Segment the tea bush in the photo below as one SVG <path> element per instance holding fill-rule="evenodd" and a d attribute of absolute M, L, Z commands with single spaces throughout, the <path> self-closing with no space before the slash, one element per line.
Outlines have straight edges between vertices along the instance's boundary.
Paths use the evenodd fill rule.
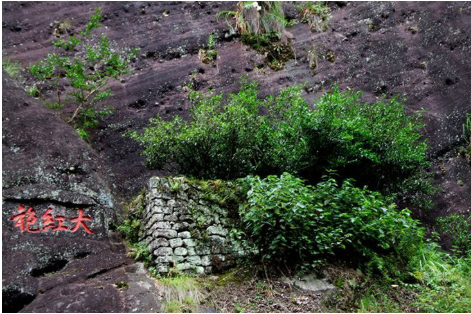
<path fill-rule="evenodd" d="M 309 263 L 341 249 L 360 257 L 368 255 L 370 259 L 376 258 L 375 252 L 384 253 L 420 242 L 424 231 L 415 220 L 411 218 L 409 209 L 399 210 L 390 200 L 377 192 L 371 192 L 365 188 L 361 189 L 353 186 L 352 180 L 345 180 L 340 186 L 334 178 L 329 178 L 314 186 L 304 185 L 303 181 L 285 172 L 280 177 L 272 176 L 262 179 L 256 176 L 250 176 L 243 180 L 248 181 L 250 188 L 247 194 L 247 202 L 240 206 L 239 212 L 246 238 L 251 240 L 264 260 L 293 261 L 300 263 Z"/>
<path fill-rule="evenodd" d="M 320 169 L 330 168 L 337 169 L 347 177 L 352 177 L 374 189 L 382 188 L 395 183 L 399 183 L 429 164 L 426 157 L 427 144 L 420 132 L 423 126 L 420 112 L 409 116 L 405 111 L 405 105 L 396 98 L 388 100 L 382 98 L 371 104 L 364 104 L 361 100 L 362 92 L 340 92 L 337 86 L 332 91 L 324 95 L 316 105 L 317 110 L 315 114 L 308 140 L 311 154 L 314 159 L 313 164 Z"/>
<path fill-rule="evenodd" d="M 441 234 L 450 240 L 451 248 L 454 254 L 458 256 L 466 256 L 471 257 L 471 225 L 467 222 L 471 220 L 471 216 L 468 212 L 468 214 L 452 214 L 445 217 L 439 217 L 437 220 L 437 227 Z"/>
<path fill-rule="evenodd" d="M 103 19 L 99 8 L 96 8 L 94 14 L 90 16 L 90 20 L 84 28 L 73 34 L 69 23 L 61 22 L 68 25 L 62 27 L 60 33 L 67 33 L 52 43 L 56 48 L 55 52 L 33 64 L 29 68 L 30 73 L 38 80 L 38 86 L 45 89 L 52 87 L 57 97 L 57 102 L 52 103 L 46 102 L 51 109 L 63 109 L 66 104 L 73 105 L 74 113 L 68 118 L 67 122 L 73 124 L 79 135 L 85 140 L 89 140 L 89 131 L 98 125 L 98 119 L 110 114 L 110 110 L 106 108 L 99 110 L 100 105 L 107 97 L 111 96 L 111 90 L 108 83 L 114 79 L 118 79 L 131 71 L 130 62 L 136 55 L 138 49 L 123 49 L 115 47 L 106 35 L 93 36 L 93 31 L 101 26 L 99 22 Z M 70 86 L 66 88 L 64 96 L 63 87 Z M 38 88 L 37 95 L 41 94 Z"/>
<path fill-rule="evenodd" d="M 205 179 L 231 179 L 243 177 L 250 174 L 263 175 L 280 174 L 285 171 L 295 174 L 308 174 L 318 179 L 329 169 L 337 169 L 342 176 L 355 178 L 375 189 L 381 189 L 402 181 L 428 164 L 425 153 L 427 146 L 420 133 L 422 126 L 419 114 L 409 115 L 405 113 L 404 104 L 395 99 L 381 99 L 372 104 L 361 103 L 361 93 L 342 92 L 336 87 L 317 102 L 314 111 L 301 96 L 303 87 L 298 85 L 284 89 L 276 96 L 270 96 L 265 99 L 258 98 L 257 83 L 243 78 L 240 91 L 225 98 L 222 94 L 208 95 L 192 93 L 193 105 L 190 110 L 190 120 L 186 121 L 177 116 L 170 122 L 158 117 L 151 119 L 152 125 L 139 132 L 132 132 L 131 136 L 143 145 L 148 166 L 159 168 L 176 161 L 179 173 Z"/>
<path fill-rule="evenodd" d="M 152 126 L 146 128 L 143 133 L 133 132 L 130 136 L 143 144 L 148 166 L 160 168 L 166 164 L 174 161 L 178 162 L 180 173 L 205 179 L 230 179 L 239 178 L 254 173 L 268 173 L 279 172 L 280 166 L 295 171 L 306 164 L 307 147 L 303 145 L 301 123 L 297 121 L 303 119 L 302 112 L 309 116 L 308 105 L 301 99 L 299 87 L 289 89 L 276 98 L 265 101 L 257 98 L 256 82 L 249 83 L 246 79 L 242 79 L 242 86 L 239 93 L 229 95 L 226 102 L 222 94 L 206 97 L 199 93 L 192 93 L 193 106 L 190 110 L 191 121 L 185 121 L 178 117 L 168 123 L 159 117 L 151 119 Z M 260 115 L 260 107 L 268 107 L 269 115 Z M 293 103 L 292 108 L 279 109 L 283 103 Z"/>

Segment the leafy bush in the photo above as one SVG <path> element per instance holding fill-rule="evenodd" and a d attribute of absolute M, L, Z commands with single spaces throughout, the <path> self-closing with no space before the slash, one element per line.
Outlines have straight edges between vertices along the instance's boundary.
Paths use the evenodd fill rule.
<path fill-rule="evenodd" d="M 301 97 L 301 90 L 299 86 L 286 89 L 277 98 L 271 97 L 265 101 L 257 97 L 256 83 L 243 79 L 240 93 L 229 95 L 226 105 L 222 94 L 205 98 L 201 93 L 192 93 L 194 105 L 190 110 L 191 121 L 185 121 L 178 117 L 169 123 L 158 117 L 151 120 L 152 126 L 145 129 L 143 133 L 133 132 L 129 135 L 145 146 L 144 154 L 149 166 L 159 168 L 173 161 L 178 161 L 179 171 L 185 174 L 206 179 L 220 178 L 227 179 L 240 178 L 252 173 L 261 174 L 280 173 L 283 169 L 295 172 L 308 164 L 308 151 L 305 139 L 301 138 L 306 128 L 303 129 L 305 119 L 310 117 L 313 113 Z M 259 110 L 263 107 L 268 110 L 268 115 L 261 115 Z"/>
<path fill-rule="evenodd" d="M 409 116 L 405 111 L 405 105 L 396 98 L 388 100 L 383 98 L 370 105 L 361 103 L 362 92 L 340 92 L 337 86 L 332 91 L 324 95 L 316 105 L 317 109 L 309 138 L 309 144 L 312 155 L 315 159 L 315 166 L 322 169 L 329 168 L 338 169 L 345 177 L 362 178 L 361 182 L 374 189 L 381 188 L 396 183 L 401 183 L 403 180 L 429 164 L 426 158 L 427 145 L 420 131 L 423 126 L 420 112 Z"/>
<path fill-rule="evenodd" d="M 55 89 L 58 103 L 53 106 L 60 109 L 67 103 L 72 104 L 75 109 L 73 115 L 68 119 L 68 123 L 73 123 L 81 136 L 89 137 L 87 130 L 90 126 L 83 122 L 88 120 L 83 116 L 100 116 L 100 112 L 89 112 L 97 110 L 99 103 L 112 94 L 108 84 L 110 80 L 117 79 L 121 76 L 130 72 L 130 60 L 136 55 L 137 49 L 118 49 L 112 45 L 109 38 L 103 34 L 99 36 L 92 36 L 92 31 L 102 26 L 98 23 L 103 18 L 98 7 L 85 28 L 74 35 L 70 27 L 64 28 L 63 32 L 67 33 L 67 37 L 62 37 L 52 43 L 61 50 L 57 53 L 53 53 L 36 63 L 31 65 L 29 69 L 32 75 L 38 79 L 41 84 L 51 86 Z M 62 97 L 62 86 L 71 86 L 66 91 L 66 97 Z"/>
<path fill-rule="evenodd" d="M 424 230 L 411 218 L 409 209 L 397 210 L 394 204 L 378 193 L 354 187 L 351 180 L 346 180 L 340 187 L 335 179 L 330 178 L 314 186 L 304 185 L 303 181 L 285 172 L 281 177 L 269 176 L 265 179 L 250 176 L 246 179 L 250 186 L 247 196 L 247 202 L 240 207 L 240 216 L 247 238 L 251 240 L 259 251 L 262 259 L 268 260 L 295 261 L 303 263 L 314 261 L 342 248 L 359 257 L 369 255 L 368 258 L 375 258 L 371 254 L 378 252 L 387 252 L 405 245 L 409 246 L 420 241 Z"/>
<path fill-rule="evenodd" d="M 440 233 L 449 239 L 453 251 L 456 255 L 461 256 L 467 256 L 471 257 L 471 226 L 468 222 L 471 218 L 469 214 L 452 214 L 445 217 L 438 217 L 437 222 L 438 229 Z"/>
<path fill-rule="evenodd" d="M 285 171 L 296 174 L 309 174 L 317 179 L 326 173 L 326 169 L 336 169 L 345 177 L 362 178 L 361 184 L 366 184 L 375 189 L 399 183 L 428 163 L 425 154 L 427 147 L 419 132 L 422 126 L 419 115 L 410 116 L 405 113 L 403 104 L 394 99 L 388 101 L 381 99 L 371 105 L 360 103 L 361 93 L 340 92 L 338 86 L 322 97 L 313 111 L 301 96 L 302 90 L 299 85 L 284 89 L 276 96 L 271 96 L 263 100 L 258 97 L 257 84 L 243 79 L 239 93 L 229 95 L 226 100 L 222 94 L 207 96 L 197 93 L 192 94 L 193 105 L 190 111 L 191 121 L 185 121 L 178 117 L 168 123 L 159 117 L 151 119 L 152 126 L 145 128 L 144 133 L 132 132 L 131 136 L 142 144 L 148 165 L 159 169 L 169 163 L 177 161 L 180 173 L 206 179 L 231 179 L 253 174 L 261 175 L 280 174 Z"/>

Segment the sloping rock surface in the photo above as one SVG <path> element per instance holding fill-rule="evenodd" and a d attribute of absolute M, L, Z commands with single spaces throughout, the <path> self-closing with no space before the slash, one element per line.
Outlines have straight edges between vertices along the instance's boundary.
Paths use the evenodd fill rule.
<path fill-rule="evenodd" d="M 115 108 L 115 113 L 94 133 L 93 146 L 109 163 L 119 191 L 128 197 L 135 195 L 145 184 L 151 176 L 169 174 L 163 171 L 150 171 L 143 164 L 139 146 L 132 140 L 123 136 L 124 131 L 144 128 L 149 118 L 159 114 L 168 119 L 176 114 L 188 116 L 188 93 L 182 85 L 191 80 L 190 73 L 195 73 L 194 82 L 197 90 L 213 89 L 219 92 L 235 92 L 238 88 L 238 76 L 245 74 L 260 82 L 260 96 L 266 96 L 292 84 L 306 83 L 306 98 L 311 102 L 337 83 L 342 90 L 348 88 L 365 91 L 365 99 L 371 101 L 382 95 L 404 97 L 410 111 L 423 110 L 426 124 L 425 136 L 429 138 L 431 158 L 440 156 L 461 143 L 462 124 L 465 120 L 464 112 L 471 112 L 470 64 L 471 46 L 471 4 L 467 2 L 348 2 L 340 7 L 332 2 L 332 17 L 327 31 L 320 33 L 312 32 L 307 24 L 299 23 L 289 27 L 296 58 L 287 63 L 284 70 L 275 72 L 264 64 L 264 57 L 244 45 L 230 34 L 230 29 L 223 19 L 217 21 L 216 13 L 225 10 L 235 10 L 237 2 L 141 2 L 71 3 L 63 2 L 17 3 L 3 2 L 3 52 L 25 66 L 42 58 L 54 49 L 50 43 L 55 37 L 50 22 L 69 20 L 74 27 L 83 27 L 96 6 L 102 7 L 104 18 L 101 30 L 120 46 L 140 47 L 140 56 L 134 65 L 136 71 L 122 82 L 115 82 L 113 89 L 114 96 L 108 103 Z M 203 64 L 198 57 L 198 50 L 206 45 L 210 33 L 216 34 L 218 58 L 214 64 Z M 301 20 L 298 9 L 291 4 L 284 4 L 287 18 Z M 317 66 L 315 71 L 308 66 L 315 51 Z"/>
<path fill-rule="evenodd" d="M 27 95 L 7 74 L 3 73 L 3 92 L 2 96 L 3 130 L 2 152 L 3 156 L 2 247 L 2 278 L 3 312 L 27 311 L 40 312 L 85 312 L 89 311 L 110 312 L 126 312 L 136 301 L 123 294 L 114 284 L 119 281 L 133 282 L 132 272 L 125 272 L 123 267 L 132 265 L 133 261 L 124 254 L 124 246 L 119 236 L 111 230 L 120 207 L 115 204 L 115 200 L 106 180 L 106 174 L 99 157 L 73 130 L 50 110 Z M 74 218 L 80 216 L 80 209 L 88 219 L 79 224 Z M 144 304 L 134 307 L 139 311 L 151 310 Z M 114 269 L 121 269 L 120 274 L 108 275 Z M 50 209 L 50 222 L 45 217 Z M 156 289 L 151 290 L 155 295 Z"/>

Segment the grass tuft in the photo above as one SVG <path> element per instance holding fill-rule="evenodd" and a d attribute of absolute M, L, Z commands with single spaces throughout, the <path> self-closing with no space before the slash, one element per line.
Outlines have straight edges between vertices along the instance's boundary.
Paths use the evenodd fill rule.
<path fill-rule="evenodd" d="M 18 77 L 22 68 L 20 64 L 18 62 L 14 61 L 11 60 L 7 58 L 3 58 L 2 63 L 2 69 L 6 72 L 12 77 L 14 78 Z"/>

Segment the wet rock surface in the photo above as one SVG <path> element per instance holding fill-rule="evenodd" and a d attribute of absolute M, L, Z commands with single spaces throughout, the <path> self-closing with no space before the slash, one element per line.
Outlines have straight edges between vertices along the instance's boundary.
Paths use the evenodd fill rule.
<path fill-rule="evenodd" d="M 121 258 L 117 258 L 114 262 L 114 266 L 104 273 L 88 273 L 86 281 L 76 280 L 70 280 L 64 283 L 62 278 L 72 276 L 77 277 L 81 275 L 77 273 L 68 275 L 67 273 L 59 273 L 53 276 L 49 280 L 50 282 L 57 281 L 61 281 L 57 288 L 44 291 L 30 304 L 24 308 L 21 312 L 86 312 L 97 312 L 101 313 L 120 312 L 146 313 L 161 312 L 161 307 L 158 297 L 158 290 L 154 279 L 150 278 L 147 274 L 142 263 L 133 263 L 124 267 L 125 261 Z M 97 258 L 90 257 L 92 261 Z"/>
<path fill-rule="evenodd" d="M 330 292 L 336 289 L 333 285 L 329 284 L 326 280 L 320 279 L 313 275 L 307 275 L 297 278 L 292 278 L 282 277 L 281 280 L 282 282 L 287 284 L 292 285 L 297 288 L 302 290 L 307 291 L 314 293 L 325 292 Z"/>

